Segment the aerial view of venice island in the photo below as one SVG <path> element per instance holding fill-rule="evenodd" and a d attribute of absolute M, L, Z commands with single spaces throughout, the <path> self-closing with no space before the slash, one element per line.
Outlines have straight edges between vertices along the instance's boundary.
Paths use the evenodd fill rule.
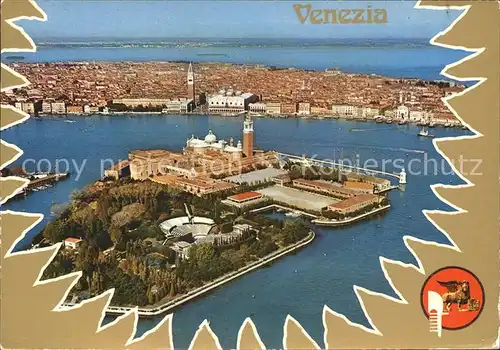
<path fill-rule="evenodd" d="M 83 277 L 67 298 L 67 306 L 115 287 L 113 305 L 106 310 L 111 314 L 121 314 L 138 304 L 141 316 L 155 316 L 168 311 L 260 267 L 269 266 L 272 262 L 309 244 L 314 240 L 316 227 L 332 227 L 349 225 L 382 213 L 390 208 L 387 192 L 406 186 L 406 170 L 388 171 L 282 152 L 278 149 L 265 150 L 256 147 L 254 119 L 261 117 L 334 119 L 341 118 L 400 125 L 414 123 L 425 127 L 418 136 L 429 136 L 425 126 L 462 126 L 443 106 L 439 98 L 464 89 L 449 82 L 390 78 L 374 75 L 348 74 L 339 71 L 313 72 L 302 70 L 220 64 L 202 64 L 198 69 L 204 73 L 196 75 L 192 63 L 103 63 L 18 64 L 16 69 L 30 78 L 33 85 L 4 94 L 2 98 L 38 118 L 60 117 L 72 123 L 70 116 L 129 114 L 135 113 L 188 115 L 213 114 L 242 119 L 241 134 L 218 140 L 215 130 L 206 130 L 206 136 L 186 135 L 185 145 L 180 152 L 169 149 L 145 149 L 129 150 L 127 159 L 121 160 L 104 170 L 101 179 L 72 194 L 72 200 L 34 239 L 33 248 L 63 241 L 64 247 L 44 273 L 46 277 L 55 277 L 74 271 L 83 271 Z M 214 93 L 206 93 L 227 84 L 231 80 L 233 85 Z"/>
<path fill-rule="evenodd" d="M 471 54 L 430 44 L 430 39 L 448 27 L 462 12 L 414 9 L 415 1 L 386 1 L 387 24 L 319 25 L 301 21 L 289 1 L 185 1 L 126 2 L 44 1 L 47 22 L 19 20 L 19 24 L 36 42 L 36 52 L 2 54 L 2 63 L 26 78 L 29 84 L 0 93 L 1 102 L 30 115 L 26 121 L 2 131 L 2 140 L 23 149 L 23 154 L 0 173 L 28 178 L 24 191 L 2 205 L 2 210 L 42 214 L 44 218 L 15 245 L 14 252 L 60 244 L 57 254 L 43 272 L 41 281 L 78 271 L 82 274 L 59 308 L 77 307 L 94 296 L 114 289 L 101 327 L 138 306 L 137 339 L 156 326 L 170 313 L 175 349 L 188 349 L 198 328 L 206 319 L 224 349 L 237 348 L 239 329 L 246 318 L 251 318 L 266 349 L 283 349 L 284 323 L 290 314 L 321 347 L 326 347 L 323 313 L 331 308 L 353 323 L 372 329 L 356 287 L 399 298 L 385 274 L 382 257 L 418 267 L 418 262 L 405 242 L 408 236 L 444 245 L 453 243 L 426 217 L 425 210 L 455 211 L 433 193 L 433 184 L 465 185 L 451 166 L 434 147 L 434 140 L 474 134 L 448 108 L 442 99 L 463 92 L 473 81 L 462 82 L 443 75 L 443 68 Z M 330 8 L 354 9 L 367 6 L 343 1 L 324 5 Z"/>
<path fill-rule="evenodd" d="M 313 71 L 238 64 L 173 62 L 65 62 L 57 63 L 16 63 L 16 69 L 29 78 L 31 85 L 2 93 L 2 99 L 33 116 L 26 122 L 2 132 L 7 141 L 19 145 L 26 154 L 1 174 L 25 176 L 31 180 L 24 193 L 5 204 L 6 209 L 44 213 L 44 219 L 15 249 L 32 249 L 62 242 L 62 247 L 43 273 L 43 278 L 51 278 L 81 270 L 82 276 L 63 302 L 68 308 L 114 287 L 105 323 L 139 305 L 138 336 L 155 325 L 166 313 L 175 312 L 174 331 L 180 344 L 188 344 L 191 334 L 184 329 L 195 329 L 202 317 L 209 317 L 215 330 L 232 342 L 242 320 L 250 315 L 264 329 L 264 337 L 276 345 L 282 340 L 276 326 L 291 309 L 318 340 L 322 337 L 321 310 L 325 304 L 334 306 L 359 323 L 365 322 L 351 285 L 364 285 L 389 294 L 391 290 L 378 266 L 380 255 L 412 262 L 403 238 L 407 234 L 447 243 L 421 212 L 429 208 L 448 209 L 430 191 L 430 184 L 457 182 L 448 166 L 439 166 L 440 156 L 432 146 L 432 137 L 460 136 L 469 132 L 444 106 L 441 98 L 464 90 L 464 86 L 451 81 L 388 77 L 383 75 L 348 73 L 339 70 Z M 229 314 L 219 312 L 229 304 L 234 305 Z M 69 167 L 56 168 L 66 160 Z"/>
<path fill-rule="evenodd" d="M 182 154 L 163 149 L 131 150 L 127 160 L 120 161 L 105 170 L 102 179 L 72 194 L 72 201 L 54 221 L 50 222 L 37 238 L 36 246 L 64 241 L 64 248 L 45 272 L 46 277 L 53 277 L 82 269 L 84 276 L 67 300 L 66 306 L 115 287 L 114 304 L 106 311 L 117 314 L 124 313 L 136 305 L 142 306 L 138 313 L 143 316 L 154 316 L 170 310 L 244 274 L 270 263 L 312 242 L 315 237 L 314 227 L 347 225 L 390 208 L 386 193 L 395 188 L 390 179 L 394 179 L 402 185 L 406 183 L 406 173 L 393 174 L 320 160 L 254 148 L 254 126 L 250 116 L 243 119 L 241 140 L 219 140 L 211 129 L 204 138 L 188 137 Z M 285 220 L 273 219 L 265 213 L 283 213 Z"/>

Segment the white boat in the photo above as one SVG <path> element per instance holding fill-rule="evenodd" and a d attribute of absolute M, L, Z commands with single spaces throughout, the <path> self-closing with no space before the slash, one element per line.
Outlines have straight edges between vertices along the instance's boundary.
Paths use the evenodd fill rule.
<path fill-rule="evenodd" d="M 418 136 L 427 137 L 434 137 L 434 136 L 429 134 L 427 129 L 424 126 L 421 131 L 417 134 Z"/>

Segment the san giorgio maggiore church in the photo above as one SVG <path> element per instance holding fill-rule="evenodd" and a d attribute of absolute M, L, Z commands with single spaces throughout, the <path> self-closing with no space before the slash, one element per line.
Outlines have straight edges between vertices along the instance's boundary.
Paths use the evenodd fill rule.
<path fill-rule="evenodd" d="M 204 139 L 196 138 L 194 135 L 187 139 L 186 144 L 185 151 L 191 151 L 196 154 L 206 154 L 212 152 L 228 153 L 232 159 L 236 160 L 240 159 L 244 156 L 248 158 L 253 157 L 254 138 L 253 121 L 249 119 L 245 119 L 243 129 L 243 144 L 239 139 L 235 144 L 234 137 L 230 138 L 229 142 L 222 139 L 219 141 L 211 129 Z"/>
<path fill-rule="evenodd" d="M 254 133 L 252 120 L 246 118 L 243 122 L 243 141 L 234 141 L 233 137 L 228 141 L 222 139 L 218 140 L 216 135 L 210 130 L 206 136 L 202 139 L 192 136 L 186 140 L 182 153 L 173 152 L 161 149 L 131 151 L 129 155 L 130 175 L 132 179 L 141 180 L 149 179 L 158 183 L 180 188 L 188 192 L 199 195 L 227 190 L 236 185 L 223 180 L 223 178 L 250 172 L 259 169 L 272 167 L 276 162 L 275 152 L 269 151 L 254 150 Z"/>

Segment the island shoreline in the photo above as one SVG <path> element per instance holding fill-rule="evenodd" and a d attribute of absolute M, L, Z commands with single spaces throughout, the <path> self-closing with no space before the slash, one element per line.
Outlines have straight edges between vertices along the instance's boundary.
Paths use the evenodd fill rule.
<path fill-rule="evenodd" d="M 316 233 L 311 229 L 308 236 L 297 242 L 287 247 L 274 252 L 263 258 L 249 264 L 235 271 L 229 273 L 203 285 L 183 295 L 158 306 L 153 306 L 138 308 L 137 314 L 141 317 L 152 317 L 160 315 L 184 305 L 189 302 L 236 279 L 261 267 L 265 267 L 269 263 L 302 248 L 312 242 L 316 237 Z M 137 307 L 123 306 L 115 306 L 109 305 L 105 312 L 110 315 L 122 315 Z M 79 303 L 64 303 L 60 309 L 63 310 L 77 306 Z"/>
<path fill-rule="evenodd" d="M 156 117 L 160 116 L 177 117 L 188 117 L 192 116 L 197 117 L 201 117 L 205 116 L 212 117 L 235 118 L 241 117 L 244 114 L 236 115 L 226 115 L 218 113 L 193 112 L 187 113 L 167 113 L 152 111 L 145 112 L 127 111 L 128 112 L 88 113 L 77 113 L 55 114 L 46 114 L 30 115 L 31 118 L 38 119 L 50 118 L 57 119 L 67 119 L 68 117 L 85 118 L 89 117 L 114 116 L 149 116 Z M 350 116 L 338 115 L 309 115 L 305 116 L 282 114 L 263 114 L 259 115 L 250 115 L 257 119 L 289 119 L 312 120 L 340 120 L 358 123 L 377 123 L 376 118 L 358 118 Z M 465 126 L 458 122 L 456 122 L 447 126 L 440 124 L 436 124 L 431 127 L 444 128 L 459 128 L 464 129 Z M 401 125 L 411 125 L 420 126 L 424 124 L 417 122 L 408 121 L 408 122 Z M 385 124 L 399 125 L 397 121 L 393 121 Z"/>

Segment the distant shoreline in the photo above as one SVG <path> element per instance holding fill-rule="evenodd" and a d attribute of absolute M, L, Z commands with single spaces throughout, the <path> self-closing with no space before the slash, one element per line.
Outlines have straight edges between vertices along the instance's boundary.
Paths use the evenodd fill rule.
<path fill-rule="evenodd" d="M 140 45 L 150 45 L 154 44 L 168 46 L 182 43 L 191 44 L 198 44 L 204 47 L 208 46 L 212 47 L 221 46 L 223 47 L 231 44 L 241 46 L 275 45 L 284 46 L 318 46 L 322 45 L 331 46 L 356 45 L 367 46 L 377 44 L 393 45 L 398 44 L 430 46 L 429 38 L 388 38 L 384 37 L 378 38 L 302 38 L 293 37 L 273 38 L 222 38 L 218 37 L 214 38 L 166 38 L 162 37 L 154 38 L 128 38 L 124 37 L 120 38 L 92 37 L 82 38 L 36 38 L 37 46 L 76 46 L 103 45 L 118 44 L 131 45 L 135 44 Z"/>
<path fill-rule="evenodd" d="M 135 115 L 142 116 L 152 115 L 153 116 L 168 116 L 172 117 L 187 116 L 215 116 L 229 118 L 237 118 L 242 115 L 227 115 L 212 113 L 195 112 L 179 114 L 173 113 L 151 112 L 132 112 L 124 112 L 94 113 L 88 114 L 80 113 L 58 114 L 40 114 L 37 116 L 30 116 L 34 119 L 54 118 L 65 119 L 69 117 L 84 117 L 119 116 Z M 372 118 L 359 118 L 348 116 L 326 115 L 299 115 L 277 114 L 263 114 L 261 115 L 254 115 L 253 118 L 278 119 L 291 119 L 314 120 L 337 120 L 339 119 L 354 122 L 376 123 L 376 120 Z M 449 126 L 449 128 L 462 128 L 462 126 L 457 119 L 457 123 Z M 409 122 L 404 125 L 419 125 L 419 123 Z M 443 124 L 435 124 L 435 127 L 445 127 Z M 398 125 L 397 121 L 394 121 L 388 124 Z"/>

